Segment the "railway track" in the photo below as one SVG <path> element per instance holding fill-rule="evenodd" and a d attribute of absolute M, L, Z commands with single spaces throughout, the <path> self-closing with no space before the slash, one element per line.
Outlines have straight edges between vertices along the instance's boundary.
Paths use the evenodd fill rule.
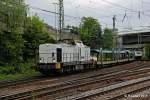
<path fill-rule="evenodd" d="M 139 68 L 145 68 L 145 66 L 149 66 L 149 64 L 146 65 L 142 67 L 141 66 L 134 68 L 134 67 L 129 70 L 123 70 L 122 72 L 118 71 L 118 73 L 116 72 L 112 73 L 111 71 L 112 74 L 105 75 L 101 76 L 94 76 L 81 78 L 74 80 L 62 82 L 48 86 L 44 87 L 34 90 L 23 92 L 13 92 L 12 94 L 6 95 L 4 95 L 0 98 L 4 100 L 7 99 L 30 99 L 34 97 L 38 97 L 46 95 L 53 95 L 51 94 L 56 95 L 58 93 L 62 92 L 67 89 L 69 90 L 70 89 L 78 88 L 79 86 L 83 86 L 87 85 L 96 84 L 98 82 L 107 81 L 111 79 L 111 80 L 113 79 L 115 80 L 118 75 L 123 75 L 124 73 L 124 78 L 126 72 L 130 73 L 130 75 L 130 76 L 133 75 L 139 74 L 142 73 L 141 69 Z M 145 72 L 150 70 L 145 70 L 144 72 L 143 70 L 143 73 L 147 73 Z M 135 71 L 136 69 L 140 69 L 139 71 Z M 129 76 L 129 73 L 127 76 L 126 74 L 126 77 Z M 133 73 L 134 71 L 134 74 Z"/>
<path fill-rule="evenodd" d="M 91 81 L 86 82 L 77 84 L 75 86 L 63 89 L 58 91 L 58 93 L 54 95 L 50 96 L 48 96 L 48 99 L 59 99 L 64 97 L 68 97 L 69 95 L 80 94 L 85 91 L 87 91 L 94 88 L 95 89 L 99 87 L 107 86 L 112 84 L 116 84 L 124 81 L 128 81 L 127 80 L 123 80 L 120 78 L 116 79 L 113 75 L 112 77 L 103 78 L 96 81 L 91 80 Z M 146 76 L 150 75 L 150 74 L 138 75 L 132 75 L 134 74 L 130 75 L 132 74 L 128 75 L 130 74 L 121 76 L 123 79 L 123 77 L 127 77 L 131 76 L 129 77 L 133 76 L 132 77 L 134 76 L 133 80 L 135 77 L 137 78 L 141 77 L 145 75 Z M 61 91 L 63 92 L 65 93 L 61 93 Z M 139 73 L 134 73 L 137 74 Z"/>
<path fill-rule="evenodd" d="M 146 77 L 145 77 L 137 79 L 131 80 L 129 81 L 116 84 L 101 88 L 100 88 L 93 90 L 87 91 L 77 95 L 70 96 L 65 98 L 57 99 L 58 100 L 92 100 L 90 99 L 95 100 L 116 100 L 122 97 L 124 97 L 128 96 L 128 95 L 138 91 L 138 92 L 144 89 L 149 89 L 150 87 L 150 76 Z"/>
<path fill-rule="evenodd" d="M 40 76 L 36 76 L 24 78 L 16 80 L 8 80 L 0 81 L 0 89 L 5 87 L 18 85 L 21 84 L 25 84 L 31 82 L 37 81 L 45 79 L 46 76 L 42 75 L 38 75 Z"/>
<path fill-rule="evenodd" d="M 121 100 L 126 100 L 124 99 L 129 100 L 149 100 L 150 98 L 150 88 L 148 87 L 146 88 L 144 88 L 138 91 L 132 92 L 134 93 L 126 94 L 122 97 L 118 98 Z"/>
<path fill-rule="evenodd" d="M 52 78 L 52 79 L 57 78 L 61 78 L 59 77 L 54 76 L 56 77 L 48 77 L 41 75 L 42 76 L 37 76 L 28 78 L 18 79 L 20 80 L 15 80 L 1 81 L 0 84 L 0 89 L 3 88 L 7 87 L 16 86 L 20 85 L 23 86 L 23 84 L 29 84 L 27 83 L 37 82 L 38 84 L 38 82 Z M 107 72 L 111 72 L 111 71 L 113 69 L 113 73 L 114 72 L 118 69 L 120 70 L 120 67 L 126 67 L 126 69 L 130 67 L 131 66 L 137 66 L 136 67 L 141 65 L 141 63 L 143 62 L 139 63 L 140 65 L 135 65 L 138 63 L 136 62 L 132 62 L 130 66 L 128 66 L 130 63 L 129 64 L 125 64 L 129 67 L 123 66 L 125 65 L 120 65 L 116 67 L 115 68 L 114 66 L 115 70 L 113 68 L 112 69 L 111 68 L 109 69 L 111 70 L 108 69 L 107 68 L 105 69 L 109 71 Z M 94 74 L 93 70 L 92 72 L 88 72 L 88 75 L 89 76 L 95 76 L 95 73 L 97 73 L 96 71 Z M 73 74 L 71 78 L 73 78 L 80 77 L 78 75 L 74 74 Z M 87 74 L 85 73 L 80 73 L 80 76 L 83 74 L 84 78 L 85 76 L 86 78 Z M 101 73 L 102 76 L 104 74 L 108 74 L 106 73 Z M 99 76 L 100 74 L 98 74 Z M 64 77 L 66 76 L 62 76 Z M 62 78 L 64 79 L 66 78 Z M 63 81 L 65 80 L 61 80 Z M 103 71 L 104 72 L 105 70 Z"/>

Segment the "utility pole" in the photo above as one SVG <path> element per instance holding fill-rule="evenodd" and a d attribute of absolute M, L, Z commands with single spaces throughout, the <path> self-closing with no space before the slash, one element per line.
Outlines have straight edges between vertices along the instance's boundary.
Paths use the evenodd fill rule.
<path fill-rule="evenodd" d="M 57 13 L 56 15 L 57 11 L 57 7 L 58 3 L 53 3 L 55 7 L 55 13 L 56 11 L 55 16 L 55 28 L 56 32 L 55 30 L 56 34 L 56 40 L 58 40 L 58 34 L 57 21 Z"/>
<path fill-rule="evenodd" d="M 59 37 L 60 41 L 62 39 L 62 35 L 64 27 L 64 9 L 63 0 L 59 0 L 59 31 L 60 39 Z"/>
<path fill-rule="evenodd" d="M 118 53 L 117 45 L 117 41 L 116 28 L 116 15 L 114 15 L 112 19 L 113 19 L 113 48 L 115 48 L 114 51 L 115 49 L 114 53 L 116 50 L 117 55 L 113 55 L 114 57 L 115 58 L 113 59 L 118 59 L 118 55 L 117 51 Z M 119 60 L 117 60 L 117 61 L 118 61 Z"/>
<path fill-rule="evenodd" d="M 114 15 L 113 18 L 113 32 L 117 31 L 116 30 L 116 15 Z"/>
<path fill-rule="evenodd" d="M 117 44 L 117 40 L 116 36 L 117 38 L 116 33 L 116 15 L 114 15 L 112 19 L 113 19 L 113 47 L 116 48 Z"/>

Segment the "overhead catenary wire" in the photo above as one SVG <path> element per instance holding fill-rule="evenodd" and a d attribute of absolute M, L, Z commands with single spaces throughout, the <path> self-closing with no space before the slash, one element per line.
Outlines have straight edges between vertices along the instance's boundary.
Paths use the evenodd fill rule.
<path fill-rule="evenodd" d="M 28 7 L 33 9 L 42 11 L 54 14 L 59 14 L 59 13 L 48 10 L 43 9 L 38 7 L 30 6 Z M 64 14 L 66 15 L 63 16 L 70 18 L 76 19 L 77 20 L 81 20 L 82 18 L 81 17 L 77 17 Z M 102 22 L 102 24 L 108 25 L 112 25 L 107 23 Z M 124 15 L 122 14 L 117 14 L 120 15 Z M 128 13 L 126 14 L 130 14 L 132 13 Z M 113 15 L 109 16 L 110 17 Z M 104 17 L 104 16 L 103 15 L 103 17 Z M 107 17 L 108 17 L 108 16 L 107 15 Z M 100 18 L 100 17 L 99 16 L 99 18 Z M 118 21 L 117 20 L 117 22 L 118 22 Z M 121 22 L 121 21 L 120 20 L 120 22 Z"/>
<path fill-rule="evenodd" d="M 143 4 L 142 4 L 142 10 L 134 10 L 133 7 L 129 8 L 128 7 L 124 7 L 124 6 L 115 3 L 109 2 L 108 0 L 103 0 L 103 1 L 108 1 L 107 3 L 109 2 L 110 5 L 114 6 L 114 7 L 121 8 L 121 10 L 125 10 L 125 14 L 118 14 L 118 15 L 123 15 L 123 18 L 122 21 L 119 21 L 123 23 L 125 18 L 128 17 L 129 14 L 133 14 L 133 13 L 136 13 L 139 20 L 141 20 L 142 14 L 144 16 L 150 17 L 150 15 L 144 13 L 144 10 L 143 10 Z M 94 2 L 95 3 L 94 1 L 90 0 L 89 3 L 93 3 Z M 104 18 L 108 17 L 109 18 L 109 17 L 112 17 L 112 15 L 111 16 L 105 16 Z M 126 13 L 128 11 L 129 12 L 130 11 L 131 13 Z M 127 18 L 127 20 L 132 17 Z M 94 9 L 92 5 L 92 9 Z M 81 7 L 81 6 L 78 6 Z M 143 0 L 142 0 L 143 1 Z M 96 2 L 97 3 L 97 2 Z M 105 2 L 106 3 L 106 2 Z M 133 6 L 133 5 L 132 6 Z M 117 15 L 117 14 L 116 14 Z M 118 21 L 117 21 L 118 22 Z"/>
<path fill-rule="evenodd" d="M 32 6 L 28 6 L 28 7 L 36 10 L 40 10 L 46 12 L 54 14 L 60 14 L 58 13 L 53 11 L 47 10 L 37 7 Z M 63 16 L 76 19 L 81 19 L 83 18 L 79 17 L 68 15 L 64 14 L 66 15 Z M 108 15 L 110 16 L 105 15 L 107 16 L 96 16 L 96 18 L 108 17 L 112 17 L 114 15 Z M 123 14 L 115 14 L 118 15 L 125 15 Z M 132 14 L 130 13 L 125 13 L 128 14 Z"/>
<path fill-rule="evenodd" d="M 141 12 L 139 11 L 125 7 L 121 5 L 111 2 L 107 0 L 101 0 L 104 2 L 112 5 L 116 7 L 123 8 L 125 10 L 126 10 L 133 12 L 137 13 Z M 28 7 L 33 8 L 31 9 L 36 9 L 47 12 L 55 14 L 60 14 L 56 12 L 43 9 L 41 9 L 41 8 L 28 5 Z M 69 15 L 65 15 L 66 17 L 70 17 L 74 18 L 81 19 L 80 17 L 77 17 Z M 144 3 L 150 3 L 150 2 L 144 1 L 141 2 Z M 142 14 L 150 17 L 150 15 L 146 14 L 145 15 L 144 13 Z M 110 16 L 101 16 L 104 17 L 112 17 L 112 15 Z M 15 2 L 14 4 L 18 5 L 19 4 Z M 114 14 L 117 15 L 124 15 L 122 14 Z M 94 1 L 90 0 L 90 3 Z M 147 9 L 146 12 L 149 12 Z M 93 9 L 95 9 L 94 7 Z M 129 13 L 128 12 L 128 14 L 129 14 Z"/>
<path fill-rule="evenodd" d="M 35 7 L 33 8 L 33 6 L 28 6 L 28 7 L 36 10 L 41 10 L 41 11 L 48 12 L 48 13 L 52 13 L 52 14 L 60 14 L 54 11 L 46 10 L 45 9 L 42 9 L 38 7 Z M 126 9 L 127 7 L 123 8 L 121 7 L 122 5 L 121 5 L 119 7 L 112 4 L 111 5 L 115 7 L 121 8 L 124 9 L 124 11 L 131 11 L 132 13 L 137 13 L 137 16 L 139 16 L 139 11 L 132 9 L 129 8 L 131 10 L 128 10 Z M 78 17 L 78 16 L 67 15 L 67 14 L 65 14 L 65 17 L 70 18 L 70 19 L 81 20 L 82 19 L 82 17 Z M 109 18 L 109 17 L 112 17 L 113 15 L 111 15 L 110 16 L 109 15 L 108 16 L 106 15 L 106 16 L 96 16 L 96 18 L 98 18 L 99 19 L 103 17 L 104 18 L 108 17 Z M 150 16 L 150 15 L 143 13 L 143 12 L 140 12 L 140 17 L 141 17 L 141 15 L 146 15 L 147 17 Z M 124 14 L 114 14 L 118 16 L 120 15 L 120 16 L 123 16 Z M 94 1 L 90 0 L 89 4 L 90 3 Z M 147 10 L 144 10 L 145 12 L 149 12 Z M 128 15 L 128 14 L 132 14 L 128 12 L 128 13 L 126 13 Z M 108 1 L 108 0 L 103 0 L 103 1 Z M 94 11 L 94 6 L 91 7 L 93 8 Z M 132 10 L 134 10 L 133 12 Z M 109 25 L 108 23 L 107 25 Z M 116 4 L 119 5 L 119 4 Z M 72 0 L 73 1 L 73 0 Z M 75 1 L 75 0 L 74 1 Z M 110 2 L 110 1 L 109 1 Z M 72 2 L 71 2 L 72 3 Z M 81 7 L 81 6 L 80 7 Z M 123 6 L 124 7 L 124 6 Z M 37 9 L 38 8 L 38 9 Z M 103 10 L 102 10 L 103 11 Z"/>
<path fill-rule="evenodd" d="M 112 5 L 117 7 L 122 8 L 129 11 L 139 13 L 139 11 L 129 8 L 123 6 L 109 1 L 107 0 L 102 0 L 102 1 Z M 144 14 L 143 12 L 143 15 L 150 17 L 150 15 Z"/>
<path fill-rule="evenodd" d="M 131 9 L 115 3 L 113 3 L 107 0 L 102 0 L 103 2 L 108 3 L 114 6 L 116 6 L 116 7 L 123 8 L 124 10 L 127 10 L 132 12 L 139 13 L 139 11 L 133 9 Z M 75 16 L 65 15 L 69 17 L 74 17 Z M 51 13 L 56 13 L 56 12 L 51 11 Z M 110 16 L 104 16 L 104 17 L 110 17 Z M 92 9 L 97 9 L 92 7 Z M 90 2 L 93 2 L 93 1 L 90 1 Z M 37 6 L 36 8 L 38 8 Z M 76 19 L 77 17 L 75 17 Z M 119 15 L 117 14 L 117 15 Z M 81 7 L 81 6 L 80 6 Z M 34 8 L 35 8 L 35 7 Z M 91 8 L 91 7 L 90 7 Z M 50 12 L 50 11 L 49 11 Z M 58 13 L 57 13 L 58 14 Z M 148 15 L 149 16 L 149 15 Z M 111 16 L 112 17 L 112 16 Z"/>
<path fill-rule="evenodd" d="M 124 7 L 123 5 L 123 8 L 121 4 L 119 7 L 115 5 L 111 4 L 109 4 L 115 7 L 121 8 L 122 10 L 126 11 L 126 16 L 129 16 L 129 14 L 133 14 L 136 15 L 133 13 L 136 13 L 137 18 L 140 18 L 138 19 L 142 18 L 142 15 L 149 17 L 150 17 L 148 14 L 146 14 L 139 10 L 138 12 L 138 10 L 134 10 L 133 8 Z M 69 15 L 66 13 L 64 16 L 68 19 L 70 19 L 70 20 L 71 21 L 69 22 L 76 20 L 80 20 L 79 21 L 82 19 L 82 15 L 79 16 Z M 102 19 L 101 20 L 105 18 L 111 18 L 113 15 L 114 14 L 110 15 L 102 15 L 98 14 L 100 15 L 95 16 L 97 15 L 92 16 L 98 19 Z M 40 7 L 35 7 L 37 8 L 33 8 L 31 9 L 39 10 L 50 13 L 55 14 L 60 14 L 54 11 L 47 10 L 43 9 L 39 8 L 41 9 L 36 9 Z M 117 15 L 117 19 L 117 20 L 120 19 L 120 22 L 116 21 L 119 22 L 117 24 L 121 23 L 122 22 L 122 18 L 125 16 L 125 12 L 124 14 L 119 13 L 121 14 L 117 14 L 115 12 L 115 15 Z M 81 7 L 83 6 L 81 5 L 78 7 L 76 8 L 79 9 L 80 8 L 81 10 L 80 6 Z M 94 8 L 95 10 L 95 6 L 92 6 L 92 7 L 95 12 Z M 106 22 L 108 24 L 106 24 L 107 26 L 110 21 L 108 23 L 108 19 Z M 88 3 L 92 3 L 93 1 L 92 0 Z M 126 20 L 127 22 L 129 18 L 132 18 L 130 17 Z M 103 1 L 107 1 L 109 0 L 105 0 Z M 73 5 L 70 6 L 73 7 Z M 118 17 L 118 16 L 122 16 L 120 17 Z M 71 19 L 75 19 L 73 20 L 71 20 Z M 73 4 L 72 1 L 71 3 Z M 114 4 L 116 4 L 115 2 Z M 118 3 L 117 5 L 119 5 Z M 29 8 L 31 8 L 30 6 Z M 102 24 L 104 24 L 103 22 Z M 102 11 L 103 13 L 103 10 Z"/>
<path fill-rule="evenodd" d="M 30 6 L 29 5 L 30 8 L 43 11 L 46 12 L 54 14 L 57 14 L 58 16 L 59 13 L 48 10 L 43 9 L 38 7 Z M 68 17 L 78 19 L 82 19 L 79 17 L 72 16 L 70 15 L 66 15 L 66 14 L 63 16 Z"/>

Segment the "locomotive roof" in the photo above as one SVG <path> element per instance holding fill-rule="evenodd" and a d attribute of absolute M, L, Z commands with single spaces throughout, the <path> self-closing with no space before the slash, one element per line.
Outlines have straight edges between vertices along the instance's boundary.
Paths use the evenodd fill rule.
<path fill-rule="evenodd" d="M 41 44 L 39 45 L 42 46 L 59 46 L 57 47 L 62 46 L 73 46 L 84 47 L 88 47 L 81 42 L 83 41 L 77 41 L 79 42 L 75 42 L 75 44 L 70 44 L 61 42 L 56 44 L 49 43 Z"/>

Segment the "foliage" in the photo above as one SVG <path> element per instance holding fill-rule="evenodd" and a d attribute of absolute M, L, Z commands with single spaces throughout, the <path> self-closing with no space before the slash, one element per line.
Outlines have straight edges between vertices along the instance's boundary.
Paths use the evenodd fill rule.
<path fill-rule="evenodd" d="M 80 28 L 81 38 L 84 43 L 92 48 L 99 48 L 100 47 L 101 37 L 101 32 L 102 34 L 101 29 L 101 27 L 97 19 L 96 19 L 92 17 L 83 17 L 80 24 Z"/>
<path fill-rule="evenodd" d="M 9 79 L 13 80 L 11 79 L 16 80 L 17 79 L 28 78 L 29 77 L 41 75 L 40 73 L 34 70 L 30 69 L 31 70 L 27 70 L 21 73 L 17 73 L 13 74 L 9 73 L 10 74 L 1 74 L 0 72 L 0 80 L 11 80 Z M 11 71 L 10 69 L 9 71 Z M 3 66 L 3 68 L 4 68 L 4 67 Z"/>
<path fill-rule="evenodd" d="M 144 53 L 145 56 L 145 59 L 150 59 L 150 44 L 144 44 L 145 55 Z"/>
<path fill-rule="evenodd" d="M 24 0 L 1 0 L 0 3 L 0 20 L 1 26 L 2 26 L 0 30 L 11 31 L 17 31 L 18 33 L 22 33 L 23 31 L 24 21 L 26 17 L 26 6 L 24 2 Z"/>
<path fill-rule="evenodd" d="M 24 30 L 24 24 L 26 17 L 26 7 L 23 1 L 24 0 L 1 0 L 0 5 L 0 25 L 1 23 L 0 32 L 0 64 L 8 64 L 13 65 L 19 61 L 23 60 L 22 59 L 22 51 L 23 45 L 24 47 L 22 35 Z"/>
<path fill-rule="evenodd" d="M 3 66 L 0 66 L 0 79 L 4 79 L 2 80 L 9 79 L 16 79 L 28 77 L 39 75 L 40 75 L 40 73 L 34 70 L 31 66 L 34 65 L 33 61 L 29 61 L 29 62 L 22 63 L 18 63 L 18 65 L 14 67 L 12 66 L 7 65 Z"/>
<path fill-rule="evenodd" d="M 79 35 L 79 28 L 74 26 L 72 26 L 71 33 L 78 35 Z"/>
<path fill-rule="evenodd" d="M 27 66 L 31 66 L 31 64 L 32 62 L 32 65 L 34 60 L 35 62 L 35 56 L 37 56 L 37 51 L 39 44 L 49 42 L 55 42 L 53 38 L 49 35 L 51 35 L 46 28 L 46 27 L 43 21 L 40 20 L 39 17 L 35 16 L 31 17 L 27 17 L 27 8 L 24 2 L 24 0 L 1 0 L 0 3 L 0 26 L 1 24 L 0 31 L 0 67 L 0 75 L 4 75 L 11 74 L 11 75 L 15 74 L 20 73 L 19 75 L 25 72 L 27 73 L 33 70 L 29 67 Z M 31 63 L 29 65 L 26 65 L 27 61 L 30 61 Z"/>
<path fill-rule="evenodd" d="M 105 28 L 104 30 L 103 39 L 103 48 L 110 49 L 113 47 L 113 37 L 112 32 L 114 32 L 110 29 L 109 28 Z"/>
<path fill-rule="evenodd" d="M 25 43 L 24 46 L 25 44 L 24 54 L 23 56 L 25 60 L 29 59 L 30 58 L 34 58 L 37 54 L 38 46 L 41 44 L 51 42 L 55 42 L 49 35 L 48 30 L 47 30 L 45 25 L 44 22 L 39 19 L 39 17 L 35 16 L 31 17 L 28 17 L 26 23 L 25 31 L 23 35 L 24 41 L 25 39 Z"/>
<path fill-rule="evenodd" d="M 22 60 L 22 48 L 24 47 L 23 43 L 23 39 L 21 35 L 16 32 L 12 32 L 10 33 L 5 32 L 0 35 L 1 39 L 1 44 L 0 42 L 1 46 L 0 45 L 1 53 L 0 55 L 2 56 L 0 58 L 1 58 L 0 60 L 4 62 L 2 63 L 6 63 L 4 64 L 8 63 L 13 65 L 14 63 L 18 63 L 17 62 Z"/>

